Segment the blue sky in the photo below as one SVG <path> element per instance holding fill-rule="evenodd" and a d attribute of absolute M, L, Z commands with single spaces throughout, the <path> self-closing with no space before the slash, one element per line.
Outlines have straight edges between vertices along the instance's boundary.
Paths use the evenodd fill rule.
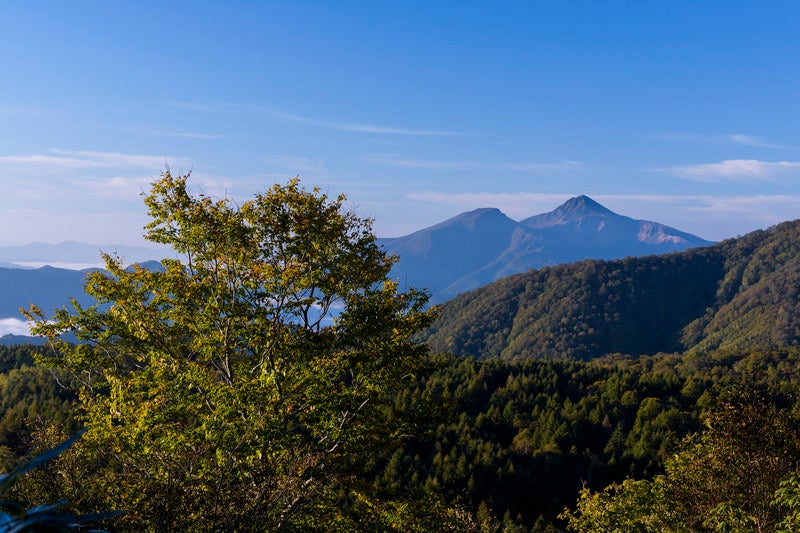
<path fill-rule="evenodd" d="M 354 210 L 374 218 L 378 236 L 402 235 L 477 207 L 498 207 L 516 220 L 552 209 L 573 195 L 586 194 L 621 214 L 662 222 L 716 241 L 800 215 L 800 26 L 800 4 L 793 2 L 352 2 L 0 2 L 0 244 L 73 240 L 104 244 L 139 244 L 146 215 L 140 195 L 167 164 L 175 171 L 192 171 L 194 186 L 212 195 L 244 198 L 298 174 L 307 186 L 318 185 L 331 194 L 346 193 Z"/>

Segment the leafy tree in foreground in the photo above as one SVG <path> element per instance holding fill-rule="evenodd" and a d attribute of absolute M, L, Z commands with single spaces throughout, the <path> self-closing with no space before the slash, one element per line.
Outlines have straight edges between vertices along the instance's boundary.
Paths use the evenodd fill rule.
<path fill-rule="evenodd" d="M 105 255 L 107 271 L 90 274 L 85 289 L 99 305 L 58 311 L 48 322 L 34 307 L 35 333 L 51 338 L 50 363 L 68 370 L 80 395 L 79 405 L 87 432 L 77 452 L 87 466 L 83 486 L 94 490 L 76 505 L 127 511 L 118 527 L 157 530 L 257 530 L 351 528 L 358 517 L 343 516 L 341 498 L 347 498 L 352 465 L 365 454 L 409 430 L 386 416 L 393 394 L 421 369 L 427 350 L 409 338 L 429 324 L 433 315 L 423 309 L 427 297 L 417 292 L 398 293 L 396 284 L 386 279 L 392 262 L 376 244 L 369 221 L 343 209 L 344 196 L 332 200 L 317 190 L 303 190 L 296 179 L 242 203 L 187 193 L 187 177 L 164 173 L 144 199 L 153 221 L 146 226 L 146 239 L 173 247 L 181 259 L 162 260 L 162 270 L 125 269 L 120 259 Z M 56 339 L 63 333 L 73 332 L 82 344 L 70 345 Z M 376 503 L 361 508 L 386 508 Z"/>
<path fill-rule="evenodd" d="M 109 512 L 78 515 L 60 510 L 67 502 L 63 501 L 52 504 L 44 504 L 28 509 L 17 502 L 8 500 L 4 497 L 0 502 L 0 531 L 11 533 L 19 533 L 31 531 L 55 533 L 59 532 L 82 531 L 86 530 L 86 525 L 110 518 L 118 514 L 118 512 Z M 6 493 L 21 476 L 33 470 L 41 468 L 46 463 L 52 460 L 69 448 L 80 438 L 84 432 L 80 432 L 53 448 L 43 452 L 8 472 L 0 476 L 0 493 Z"/>

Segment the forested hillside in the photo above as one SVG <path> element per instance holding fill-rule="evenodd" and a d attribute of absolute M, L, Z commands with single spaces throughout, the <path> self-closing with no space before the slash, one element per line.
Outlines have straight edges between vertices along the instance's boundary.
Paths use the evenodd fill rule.
<path fill-rule="evenodd" d="M 76 396 L 58 385 L 53 370 L 34 365 L 34 354 L 36 349 L 32 346 L 20 345 L 10 347 L 0 346 L 0 471 L 5 471 L 10 467 L 33 446 L 32 436 L 37 430 L 50 426 L 57 427 L 66 432 L 73 431 L 80 425 L 73 419 L 72 402 Z"/>
<path fill-rule="evenodd" d="M 416 430 L 399 438 L 397 445 L 374 455 L 359 455 L 350 472 L 389 498 L 407 498 L 411 495 L 464 509 L 475 517 L 476 531 L 561 531 L 567 523 L 557 517 L 567 507 L 573 507 L 582 488 L 597 490 L 630 477 L 641 479 L 660 474 L 674 453 L 686 445 L 688 436 L 703 431 L 705 413 L 712 412 L 738 391 L 759 391 L 769 398 L 769 406 L 791 414 L 788 434 L 800 439 L 799 406 L 796 393 L 800 378 L 797 349 L 784 351 L 681 356 L 674 354 L 634 358 L 608 357 L 587 361 L 510 361 L 444 357 L 433 359 L 438 371 L 410 385 L 396 397 L 394 410 L 386 412 L 387 427 L 409 427 L 402 413 L 429 413 L 415 421 Z M 36 446 L 47 426 L 64 435 L 75 429 L 70 395 L 58 387 L 51 371 L 32 366 L 31 347 L 0 348 L 2 404 L 0 433 L 5 469 Z M 81 485 L 64 494 L 64 470 L 74 476 L 90 466 L 76 464 L 72 454 L 52 469 L 24 480 L 14 495 L 32 501 L 43 494 L 74 499 L 94 489 Z"/>
<path fill-rule="evenodd" d="M 796 345 L 800 339 L 800 222 L 794 221 L 706 247 L 673 254 L 609 261 L 586 261 L 537 270 L 509 277 L 459 297 L 441 306 L 441 316 L 426 338 L 433 349 L 476 357 L 500 356 L 506 359 L 561 358 L 589 359 L 607 354 L 619 353 L 632 355 L 739 348 L 768 349 Z"/>
<path fill-rule="evenodd" d="M 411 439 L 374 467 L 376 482 L 387 491 L 426 490 L 444 494 L 448 502 L 462 502 L 480 516 L 492 516 L 503 531 L 543 530 L 548 527 L 564 527 L 555 517 L 567 506 L 573 506 L 581 487 L 597 490 L 630 477 L 650 477 L 661 472 L 665 461 L 683 446 L 684 438 L 703 429 L 704 416 L 741 392 L 759 391 L 769 397 L 769 405 L 794 412 L 790 435 L 800 437 L 797 415 L 800 404 L 795 393 L 799 380 L 797 350 L 722 354 L 713 357 L 666 355 L 631 358 L 609 357 L 588 361 L 541 361 L 507 362 L 497 359 L 481 361 L 465 358 L 446 361 L 441 370 L 396 400 L 404 408 L 435 398 L 445 401 L 452 411 L 425 436 Z M 796 451 L 782 450 L 798 459 Z"/>

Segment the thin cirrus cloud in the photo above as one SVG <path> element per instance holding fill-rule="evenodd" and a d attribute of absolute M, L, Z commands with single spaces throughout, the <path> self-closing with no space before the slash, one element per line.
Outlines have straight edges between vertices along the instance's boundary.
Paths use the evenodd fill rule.
<path fill-rule="evenodd" d="M 675 210 L 690 213 L 700 213 L 708 215 L 728 215 L 732 217 L 742 217 L 764 224 L 772 224 L 794 218 L 800 209 L 800 196 L 776 194 L 734 195 L 727 196 L 723 195 L 694 194 L 680 195 L 637 194 L 598 195 L 593 198 L 616 209 L 623 205 L 648 206 L 643 209 L 644 213 L 653 210 L 667 213 Z"/>
<path fill-rule="evenodd" d="M 213 140 L 226 138 L 224 135 L 196 132 L 180 131 L 153 129 L 143 129 L 139 130 L 131 130 L 135 133 L 148 136 L 195 139 L 200 140 Z"/>
<path fill-rule="evenodd" d="M 0 115 L 11 116 L 43 116 L 48 113 L 42 108 L 26 106 L 0 105 Z"/>
<path fill-rule="evenodd" d="M 656 138 L 664 141 L 677 142 L 687 142 L 721 144 L 728 144 L 758 148 L 779 149 L 785 149 L 790 147 L 780 144 L 768 141 L 756 136 L 738 133 L 724 134 L 705 134 L 683 133 L 657 134 Z"/>
<path fill-rule="evenodd" d="M 294 174 L 299 173 L 308 173 L 317 176 L 327 173 L 326 165 L 324 160 L 301 156 L 286 156 L 279 155 L 266 157 L 265 161 L 272 166 L 280 170 L 289 171 Z"/>
<path fill-rule="evenodd" d="M 416 129 L 402 128 L 382 125 L 336 122 L 327 121 L 279 111 L 261 106 L 251 106 L 263 112 L 288 121 L 316 126 L 328 129 L 333 129 L 343 131 L 414 136 L 459 136 L 464 134 L 460 132 L 444 130 Z"/>
<path fill-rule="evenodd" d="M 786 161 L 777 161 L 773 162 L 750 159 L 733 159 L 719 162 L 693 165 L 675 166 L 656 170 L 672 174 L 684 179 L 708 182 L 731 181 L 774 181 L 781 177 L 800 172 L 800 162 Z"/>
<path fill-rule="evenodd" d="M 407 128 L 366 123 L 332 121 L 319 119 L 278 110 L 273 108 L 257 104 L 228 102 L 216 103 L 168 102 L 168 105 L 194 111 L 210 111 L 218 109 L 242 109 L 267 114 L 285 121 L 328 129 L 351 132 L 411 136 L 461 136 L 465 133 L 449 130 L 414 128 Z"/>
<path fill-rule="evenodd" d="M 366 161 L 386 166 L 405 168 L 428 169 L 453 170 L 472 170 L 486 166 L 478 162 L 451 160 L 428 160 L 410 159 L 391 156 L 377 155 L 362 158 Z"/>
<path fill-rule="evenodd" d="M 47 154 L 16 155 L 0 156 L 0 165 L 12 165 L 16 168 L 33 170 L 37 168 L 58 169 L 68 170 L 101 168 L 132 169 L 156 169 L 163 168 L 167 162 L 178 164 L 189 164 L 189 160 L 185 158 L 177 158 L 161 156 L 91 151 L 71 151 L 56 149 L 51 149 Z"/>
<path fill-rule="evenodd" d="M 711 196 L 698 197 L 701 201 L 698 205 L 686 208 L 709 213 L 741 214 L 762 219 L 768 223 L 775 223 L 793 218 L 800 209 L 800 196 L 788 195 L 754 195 L 752 196 L 733 196 L 729 197 Z"/>
<path fill-rule="evenodd" d="M 564 160 L 551 163 L 546 162 L 522 163 L 510 163 L 502 165 L 502 167 L 523 172 L 537 173 L 553 171 L 582 169 L 583 165 L 580 161 L 568 160 Z"/>
<path fill-rule="evenodd" d="M 570 194 L 530 193 L 522 192 L 506 193 L 470 192 L 460 193 L 421 192 L 406 194 L 406 198 L 414 201 L 453 206 L 466 210 L 482 207 L 493 207 L 498 208 L 512 218 L 519 219 L 551 210 L 571 197 Z"/>
<path fill-rule="evenodd" d="M 747 146 L 763 148 L 776 148 L 774 149 L 786 148 L 785 146 L 765 141 L 757 137 L 743 134 L 730 134 L 725 137 L 733 143 Z"/>
<path fill-rule="evenodd" d="M 578 161 L 567 160 L 555 162 L 500 163 L 492 163 L 464 160 L 424 160 L 410 159 L 387 155 L 376 155 L 363 158 L 367 161 L 387 166 L 407 168 L 451 170 L 513 170 L 528 173 L 538 173 L 578 169 L 583 167 L 582 163 Z"/>

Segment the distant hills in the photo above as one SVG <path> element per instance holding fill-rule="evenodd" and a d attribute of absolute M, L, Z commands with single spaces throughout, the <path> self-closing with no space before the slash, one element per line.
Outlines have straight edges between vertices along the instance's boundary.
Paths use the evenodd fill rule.
<path fill-rule="evenodd" d="M 4 287 L 0 300 L 0 317 L 22 318 L 18 308 L 27 308 L 33 302 L 49 314 L 54 310 L 68 304 L 70 298 L 74 297 L 82 304 L 90 304 L 92 300 L 83 290 L 83 283 L 86 275 L 91 269 L 82 271 L 57 268 L 48 266 L 36 269 L 0 268 L 0 286 Z"/>
<path fill-rule="evenodd" d="M 655 222 L 633 219 L 613 212 L 586 196 L 577 196 L 550 212 L 533 216 L 518 222 L 494 208 L 485 208 L 463 213 L 446 221 L 403 237 L 378 239 L 388 252 L 398 255 L 400 259 L 390 275 L 400 281 L 402 287 L 410 286 L 429 289 L 435 301 L 441 302 L 458 294 L 480 287 L 503 277 L 537 268 L 588 259 L 610 259 L 670 252 L 714 244 L 698 237 Z"/>
<path fill-rule="evenodd" d="M 101 252 L 119 255 L 126 264 L 135 263 L 158 259 L 170 255 L 169 251 L 162 248 L 151 248 L 139 246 L 113 245 L 100 245 L 71 241 L 54 244 L 46 243 L 32 243 L 15 246 L 0 246 L 0 267 L 9 268 L 69 265 L 98 265 L 102 263 Z"/>
<path fill-rule="evenodd" d="M 57 309 L 68 306 L 72 298 L 85 307 L 95 303 L 94 299 L 84 292 L 83 287 L 86 275 L 95 268 L 76 270 L 46 266 L 38 268 L 12 268 L 0 267 L 0 287 L 4 288 L 0 295 L 0 319 L 4 318 L 23 319 L 19 308 L 28 309 L 31 303 L 35 304 L 49 316 Z M 0 345 L 39 342 L 30 337 L 10 334 L 3 335 L 0 327 Z M 157 270 L 162 268 L 161 263 L 154 261 L 145 261 L 136 263 L 148 269 Z"/>
<path fill-rule="evenodd" d="M 606 261 L 589 260 L 551 267 L 511 276 L 457 297 L 441 306 L 441 316 L 426 338 L 433 349 L 477 357 L 499 357 L 511 360 L 566 357 L 588 359 L 614 353 L 637 355 L 665 352 L 707 352 L 743 349 L 766 350 L 800 344 L 800 221 L 793 221 L 706 247 L 671 254 Z"/>

